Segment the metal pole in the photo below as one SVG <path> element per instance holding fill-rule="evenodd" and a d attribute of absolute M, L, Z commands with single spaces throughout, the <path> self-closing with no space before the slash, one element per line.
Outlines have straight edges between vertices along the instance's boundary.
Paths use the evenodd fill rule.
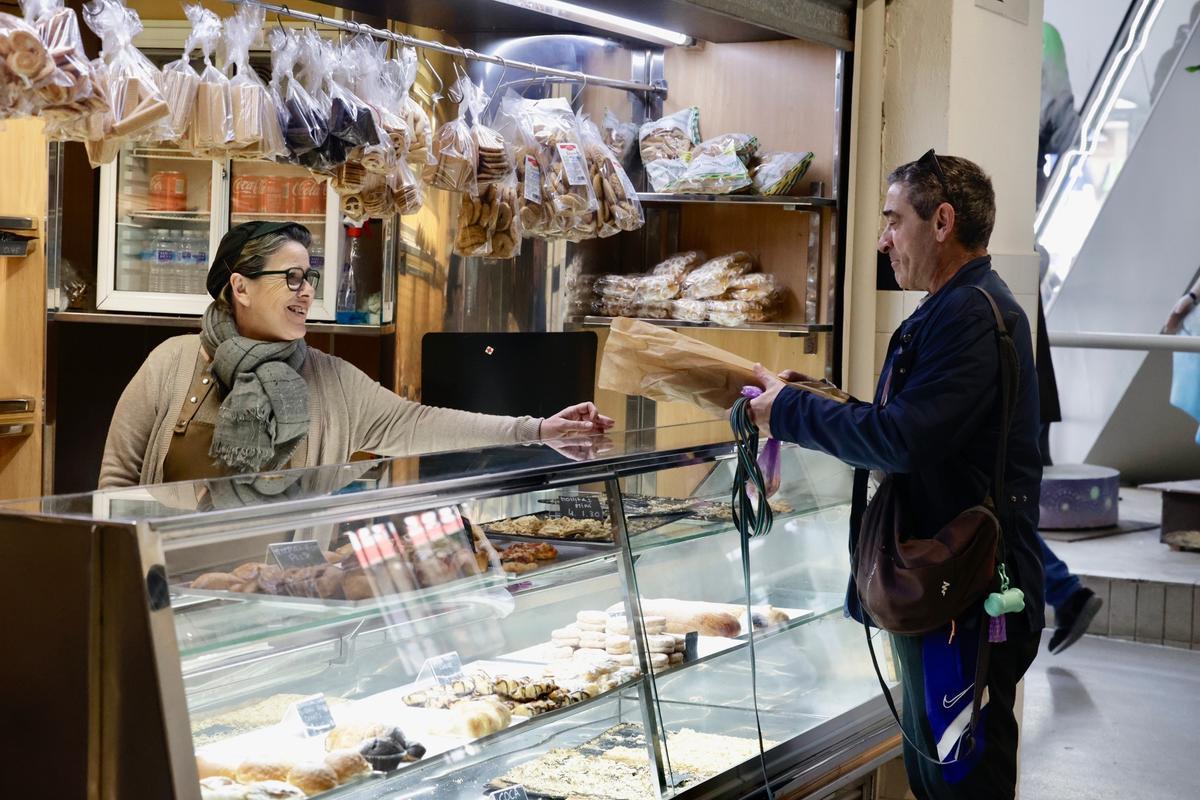
<path fill-rule="evenodd" d="M 291 10 L 287 6 L 253 0 L 225 0 L 234 5 L 252 5 L 278 15 L 328 26 L 352 33 L 357 33 L 406 45 L 440 52 L 472 60 L 488 62 L 510 68 L 573 79 L 587 84 L 631 91 L 665 95 L 667 89 L 646 83 L 595 76 L 576 71 L 565 70 L 519 61 L 506 59 L 502 57 L 379 29 L 360 23 L 327 18 L 323 15 Z"/>
<path fill-rule="evenodd" d="M 1156 334 L 1130 334 L 1116 333 L 1049 331 L 1050 347 L 1116 350 L 1149 351 L 1161 350 L 1177 352 L 1200 352 L 1200 337 Z"/>

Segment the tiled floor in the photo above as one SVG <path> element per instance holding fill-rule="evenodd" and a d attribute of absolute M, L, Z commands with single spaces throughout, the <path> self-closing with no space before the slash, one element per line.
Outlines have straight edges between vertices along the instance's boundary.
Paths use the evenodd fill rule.
<path fill-rule="evenodd" d="M 1196 720 L 1200 718 L 1200 652 L 1086 636 L 1066 652 L 1052 656 L 1043 648 L 1026 676 L 1021 751 L 1020 797 L 1024 800 L 1127 800 L 1131 798 L 1194 798 L 1200 795 L 1195 747 Z"/>

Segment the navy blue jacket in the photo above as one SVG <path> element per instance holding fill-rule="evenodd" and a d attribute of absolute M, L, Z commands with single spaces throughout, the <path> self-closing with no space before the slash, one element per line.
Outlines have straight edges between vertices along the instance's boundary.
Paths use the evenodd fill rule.
<path fill-rule="evenodd" d="M 991 268 L 990 256 L 965 263 L 946 285 L 930 296 L 892 335 L 874 403 L 853 401 L 843 404 L 787 387 L 777 397 L 769 420 L 774 437 L 828 453 L 856 467 L 904 475 L 915 536 L 932 536 L 959 513 L 981 502 L 989 493 L 999 435 L 999 357 L 995 335 L 995 318 L 985 297 L 969 285 L 978 285 L 990 292 L 1006 319 L 1016 312 L 1012 333 L 1020 361 L 1018 396 L 1008 442 L 1004 500 L 999 509 L 1007 548 L 1007 569 L 1011 582 L 1025 592 L 1026 611 L 1007 617 L 1010 631 L 1039 631 L 1044 625 L 1043 570 L 1037 532 L 1042 464 L 1038 446 L 1039 401 L 1029 322 L 1006 285 Z M 847 598 L 847 612 L 857 617 L 857 600 L 852 586 Z M 890 376 L 886 402 L 882 391 Z"/>

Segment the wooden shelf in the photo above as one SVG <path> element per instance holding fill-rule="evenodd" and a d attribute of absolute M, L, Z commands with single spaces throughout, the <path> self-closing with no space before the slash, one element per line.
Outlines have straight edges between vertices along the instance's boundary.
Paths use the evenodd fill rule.
<path fill-rule="evenodd" d="M 637 318 L 639 321 L 664 327 L 679 329 L 707 329 L 727 331 L 749 331 L 774 332 L 786 335 L 803 335 L 832 332 L 834 325 L 825 323 L 799 324 L 778 322 L 756 323 L 749 323 L 739 326 L 724 326 L 709 322 L 694 322 L 666 319 Z M 609 327 L 616 318 L 610 317 L 586 315 L 587 316 L 572 316 L 565 319 L 568 324 L 584 327 Z"/>
<path fill-rule="evenodd" d="M 836 199 L 820 197 L 750 195 L 734 194 L 683 194 L 661 193 L 638 193 L 638 200 L 644 204 L 724 204 L 778 206 L 788 210 L 799 210 L 814 211 L 824 208 L 837 208 Z"/>
<path fill-rule="evenodd" d="M 152 327 L 172 327 L 199 330 L 201 326 L 200 316 L 179 316 L 155 314 L 133 314 L 108 312 L 51 311 L 47 315 L 49 322 L 124 325 L 136 325 Z M 395 332 L 395 326 L 392 322 L 384 325 L 350 325 L 327 322 L 308 322 L 306 327 L 309 333 L 360 336 L 367 337 L 389 335 Z"/>

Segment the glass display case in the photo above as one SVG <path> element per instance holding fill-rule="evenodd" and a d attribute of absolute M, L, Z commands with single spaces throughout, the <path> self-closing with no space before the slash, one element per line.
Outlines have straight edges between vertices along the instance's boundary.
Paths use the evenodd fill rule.
<path fill-rule="evenodd" d="M 623 433 L 571 457 L 541 443 L 0 504 L 0 543 L 7 559 L 23 559 L 52 531 L 61 543 L 63 576 L 89 576 L 65 582 L 53 615 L 85 619 L 47 626 L 47 607 L 8 585 L 0 598 L 16 603 L 12 636 L 39 629 L 51 654 L 77 630 L 92 657 L 79 664 L 57 661 L 33 682 L 58 688 L 89 685 L 93 715 L 76 708 L 103 742 L 92 764 L 104 796 L 252 797 L 250 784 L 274 797 L 469 798 L 500 792 L 497 796 L 629 798 L 750 796 L 764 784 L 812 790 L 895 755 L 894 732 L 858 624 L 843 617 L 850 469 L 825 455 L 785 445 L 773 531 L 752 541 L 747 565 L 729 511 L 733 448 L 724 422 Z M 49 715 L 41 724 L 66 732 L 72 726 Z"/>

